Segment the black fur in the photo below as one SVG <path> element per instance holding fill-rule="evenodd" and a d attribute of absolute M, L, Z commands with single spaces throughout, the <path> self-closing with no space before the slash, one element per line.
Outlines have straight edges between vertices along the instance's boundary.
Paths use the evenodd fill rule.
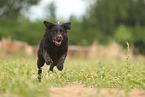
<path fill-rule="evenodd" d="M 44 20 L 44 24 L 46 28 L 46 30 L 43 37 L 40 42 L 38 52 L 37 51 L 38 56 L 37 65 L 38 69 L 39 79 L 41 79 L 41 75 L 42 71 L 41 67 L 45 64 L 44 63 L 48 64 L 46 65 L 50 65 L 49 71 L 53 71 L 54 66 L 57 66 L 57 69 L 61 71 L 62 69 L 63 71 L 63 65 L 65 58 L 67 54 L 68 48 L 68 41 L 67 30 L 70 30 L 71 28 L 71 23 L 55 24 L 45 21 Z"/>

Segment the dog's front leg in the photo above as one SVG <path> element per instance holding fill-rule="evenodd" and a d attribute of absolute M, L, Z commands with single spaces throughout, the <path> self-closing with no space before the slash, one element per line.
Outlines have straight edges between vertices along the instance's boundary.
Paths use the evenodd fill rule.
<path fill-rule="evenodd" d="M 48 72 L 51 71 L 53 72 L 53 68 L 54 68 L 53 62 L 48 53 L 46 52 L 44 52 L 43 56 L 45 61 L 47 65 L 50 65 L 50 67 L 48 71 Z"/>
<path fill-rule="evenodd" d="M 49 55 L 45 50 L 43 53 L 43 57 L 47 65 L 52 65 L 53 63 L 53 62 Z"/>
<path fill-rule="evenodd" d="M 48 72 L 51 71 L 53 72 L 54 65 L 52 65 L 54 64 L 50 65 L 50 67 L 48 71 Z"/>
<path fill-rule="evenodd" d="M 63 70 L 63 64 L 65 60 L 67 53 L 66 53 L 64 54 L 63 54 L 59 60 L 59 61 L 57 65 L 57 69 L 61 71 Z"/>

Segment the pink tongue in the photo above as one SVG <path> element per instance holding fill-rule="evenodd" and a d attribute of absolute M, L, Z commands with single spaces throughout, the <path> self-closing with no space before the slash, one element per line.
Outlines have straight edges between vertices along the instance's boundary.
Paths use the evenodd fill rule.
<path fill-rule="evenodd" d="M 57 42 L 55 43 L 60 45 L 62 43 L 60 42 L 55 41 Z"/>

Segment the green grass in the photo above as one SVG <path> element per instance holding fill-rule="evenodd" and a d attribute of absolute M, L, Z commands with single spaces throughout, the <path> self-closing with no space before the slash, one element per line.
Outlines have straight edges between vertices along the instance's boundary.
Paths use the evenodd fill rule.
<path fill-rule="evenodd" d="M 43 68 L 42 81 L 43 82 L 38 82 L 37 77 L 37 73 L 36 58 L 32 57 L 27 57 L 23 58 L 17 57 L 9 57 L 11 58 L 4 59 L 0 59 L 0 93 L 1 97 L 5 97 L 5 95 L 9 95 L 9 97 L 17 96 L 26 97 L 45 97 L 49 96 L 49 91 L 47 90 L 51 87 L 60 87 L 71 86 L 71 83 L 75 82 L 76 83 L 81 84 L 85 87 L 98 88 L 114 88 L 125 89 L 129 90 L 135 88 L 141 89 L 145 89 L 145 60 L 144 62 L 138 61 L 136 62 L 132 61 L 130 63 L 128 59 L 123 61 L 112 62 L 98 60 L 93 60 L 77 58 L 70 58 L 66 59 L 66 61 L 64 65 L 64 70 L 62 71 L 58 71 L 55 67 L 54 69 L 54 73 L 50 72 L 48 75 L 47 71 L 49 67 L 45 65 Z"/>

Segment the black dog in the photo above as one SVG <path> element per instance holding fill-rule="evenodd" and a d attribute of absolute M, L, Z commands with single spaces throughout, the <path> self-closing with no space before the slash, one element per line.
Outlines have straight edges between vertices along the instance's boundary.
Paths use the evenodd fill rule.
<path fill-rule="evenodd" d="M 50 65 L 49 71 L 50 71 L 54 72 L 53 71 L 54 66 L 57 66 L 57 69 L 61 71 L 62 69 L 63 71 L 63 64 L 67 54 L 68 46 L 68 41 L 67 30 L 70 30 L 71 28 L 71 23 L 55 24 L 45 21 L 44 22 L 46 29 L 46 31 L 40 43 L 39 48 L 37 53 L 38 55 L 38 59 L 37 61 L 38 73 L 41 80 L 41 76 L 42 70 L 41 68 L 44 64 L 45 63 L 48 65 Z"/>

